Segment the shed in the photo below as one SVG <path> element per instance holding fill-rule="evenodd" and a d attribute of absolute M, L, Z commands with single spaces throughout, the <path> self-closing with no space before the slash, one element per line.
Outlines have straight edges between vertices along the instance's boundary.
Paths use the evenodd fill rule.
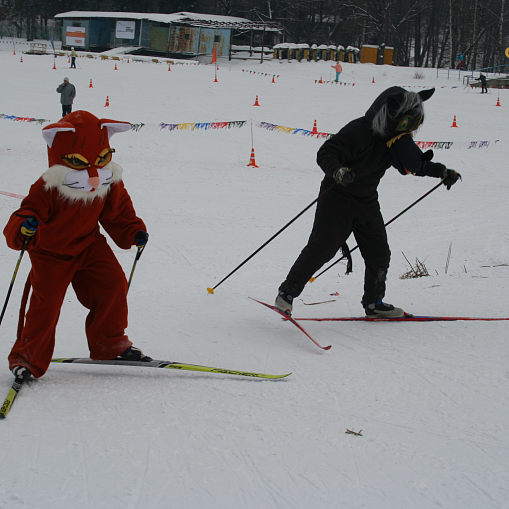
<path fill-rule="evenodd" d="M 361 63 L 372 63 L 377 64 L 378 45 L 363 45 L 361 48 L 361 55 L 360 59 Z"/>
<path fill-rule="evenodd" d="M 253 22 L 244 18 L 184 12 L 170 14 L 90 11 L 73 11 L 58 14 L 54 17 L 62 21 L 62 48 L 68 48 L 72 46 L 84 50 L 101 51 L 124 46 L 135 47 L 135 51 L 177 57 L 197 57 L 201 55 L 212 55 L 215 43 L 217 50 L 217 56 L 231 56 L 231 48 L 234 31 L 241 33 L 251 32 L 251 46 L 253 41 L 253 32 L 262 33 L 262 47 L 266 32 L 279 33 L 284 32 L 284 28 L 275 23 Z"/>
<path fill-rule="evenodd" d="M 361 63 L 372 63 L 380 65 L 386 64 L 387 65 L 396 65 L 397 59 L 397 51 L 393 47 L 389 47 L 384 44 L 378 45 L 363 45 L 361 49 Z"/>

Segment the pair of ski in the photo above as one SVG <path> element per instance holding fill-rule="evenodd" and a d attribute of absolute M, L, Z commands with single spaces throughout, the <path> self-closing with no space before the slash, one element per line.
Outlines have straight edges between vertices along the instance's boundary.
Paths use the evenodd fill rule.
<path fill-rule="evenodd" d="M 55 358 L 51 362 L 66 364 L 113 365 L 184 370 L 224 374 L 265 379 L 279 379 L 287 377 L 291 374 L 275 375 L 217 368 L 183 363 L 158 360 L 147 362 L 126 361 L 121 359 L 98 361 L 87 358 Z M 321 345 L 296 321 L 374 321 L 378 322 L 407 321 L 427 322 L 432 321 L 462 321 L 469 320 L 486 321 L 509 320 L 509 318 L 487 318 L 432 316 L 415 316 L 408 314 L 400 318 L 383 318 L 351 317 L 325 318 L 300 318 L 295 319 L 287 315 L 275 307 L 258 300 L 251 299 L 271 309 L 281 315 L 285 321 L 289 321 L 305 334 L 315 345 L 324 350 L 329 350 L 332 345 L 326 346 Z M 9 412 L 15 399 L 25 382 L 24 378 L 16 377 L 0 410 L 0 419 L 5 418 Z"/>
<path fill-rule="evenodd" d="M 194 371 L 241 376 L 263 379 L 280 379 L 289 376 L 291 373 L 280 375 L 275 375 L 218 368 L 205 366 L 159 360 L 153 360 L 149 362 L 135 361 L 127 361 L 122 359 L 106 360 L 93 360 L 89 358 L 54 358 L 51 362 L 66 364 L 82 364 L 95 365 L 118 366 L 143 367 Z M 22 377 L 16 377 L 0 410 L 0 419 L 4 419 L 9 412 L 18 394 L 25 382 Z"/>
<path fill-rule="evenodd" d="M 272 305 L 263 302 L 250 297 L 250 299 L 263 305 L 271 309 L 281 315 L 285 321 L 289 321 L 305 334 L 315 345 L 324 350 L 329 350 L 332 345 L 326 346 L 321 346 L 297 321 L 354 321 L 377 322 L 425 322 L 444 321 L 448 322 L 457 321 L 496 321 L 509 320 L 509 318 L 493 318 L 471 317 L 428 316 L 417 316 L 407 313 L 403 317 L 395 318 L 391 318 L 379 317 L 375 318 L 361 317 L 346 317 L 324 318 L 293 318 Z"/>

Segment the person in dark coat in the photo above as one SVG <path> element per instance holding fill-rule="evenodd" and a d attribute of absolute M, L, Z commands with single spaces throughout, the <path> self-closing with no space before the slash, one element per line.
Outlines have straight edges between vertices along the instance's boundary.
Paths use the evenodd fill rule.
<path fill-rule="evenodd" d="M 60 101 L 62 105 L 62 117 L 70 113 L 71 113 L 73 101 L 76 95 L 75 86 L 69 82 L 69 78 L 65 77 L 63 83 L 58 86 L 56 90 L 61 96 Z"/>
<path fill-rule="evenodd" d="M 365 263 L 364 293 L 361 301 L 367 317 L 400 317 L 404 315 L 404 310 L 382 302 L 386 289 L 386 277 L 390 260 L 390 251 L 385 227 L 378 200 L 377 187 L 386 170 L 392 165 L 403 175 L 409 174 L 441 178 L 448 189 L 461 177 L 459 173 L 438 162 L 431 162 L 433 155 L 431 149 L 424 154 L 413 140 L 412 133 L 422 124 L 424 117 L 423 103 L 433 95 L 434 89 L 417 92 L 409 92 L 400 87 L 391 87 L 383 92 L 370 107 L 364 116 L 350 122 L 322 145 L 317 154 L 317 163 L 325 173 L 319 193 L 324 193 L 318 200 L 313 227 L 308 242 L 290 270 L 284 282 L 280 285 L 275 304 L 278 309 L 290 316 L 294 298 L 300 295 L 309 279 L 342 248 L 343 253 L 349 255 L 346 241 L 352 232 Z"/>
<path fill-rule="evenodd" d="M 481 81 L 482 94 L 483 93 L 488 93 L 487 88 L 487 81 L 486 76 L 481 73 L 479 77 L 479 78 L 476 79 Z"/>

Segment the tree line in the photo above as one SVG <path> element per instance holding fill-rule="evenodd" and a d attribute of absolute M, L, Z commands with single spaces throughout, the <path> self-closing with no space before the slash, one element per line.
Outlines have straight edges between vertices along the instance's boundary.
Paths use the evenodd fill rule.
<path fill-rule="evenodd" d="M 506 0 L 351 0 L 347 1 L 331 0 L 81 0 L 77 8 L 75 0 L 0 0 L 0 24 L 17 27 L 18 35 L 32 40 L 43 27 L 47 32 L 48 24 L 55 14 L 75 10 L 172 13 L 183 11 L 241 17 L 256 21 L 276 22 L 284 28 L 284 42 L 336 45 L 360 47 L 365 44 L 379 45 L 384 44 L 397 50 L 399 65 L 422 67 L 455 67 L 457 57 L 460 53 L 464 55 L 464 68 L 477 69 L 507 63 L 505 50 L 508 45 Z"/>

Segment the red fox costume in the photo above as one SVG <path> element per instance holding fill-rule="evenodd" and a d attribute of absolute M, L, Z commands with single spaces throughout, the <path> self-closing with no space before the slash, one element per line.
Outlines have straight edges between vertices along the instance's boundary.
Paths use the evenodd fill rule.
<path fill-rule="evenodd" d="M 130 130 L 130 123 L 98 118 L 86 111 L 77 111 L 43 129 L 43 136 L 48 146 L 49 169 L 32 185 L 20 208 L 11 216 L 4 230 L 8 246 L 16 250 L 22 249 L 27 234 L 32 235 L 26 247 L 32 263 L 22 300 L 16 341 L 9 356 L 10 370 L 19 366 L 27 368 L 36 378 L 42 376 L 48 368 L 54 350 L 55 331 L 66 290 L 71 283 L 79 300 L 89 311 L 85 325 L 91 359 L 102 360 L 115 358 L 131 347 L 132 343 L 124 333 L 128 317 L 126 277 L 104 236 L 99 231 L 100 224 L 120 248 L 128 249 L 139 241 L 137 234 L 141 232 L 147 241 L 146 226 L 136 214 L 122 180 L 122 167 L 110 160 L 114 150 L 110 148 L 109 140 L 113 134 Z M 34 231 L 24 229 L 28 217 L 32 222 Z M 25 314 L 30 288 L 32 292 L 29 308 Z"/>

